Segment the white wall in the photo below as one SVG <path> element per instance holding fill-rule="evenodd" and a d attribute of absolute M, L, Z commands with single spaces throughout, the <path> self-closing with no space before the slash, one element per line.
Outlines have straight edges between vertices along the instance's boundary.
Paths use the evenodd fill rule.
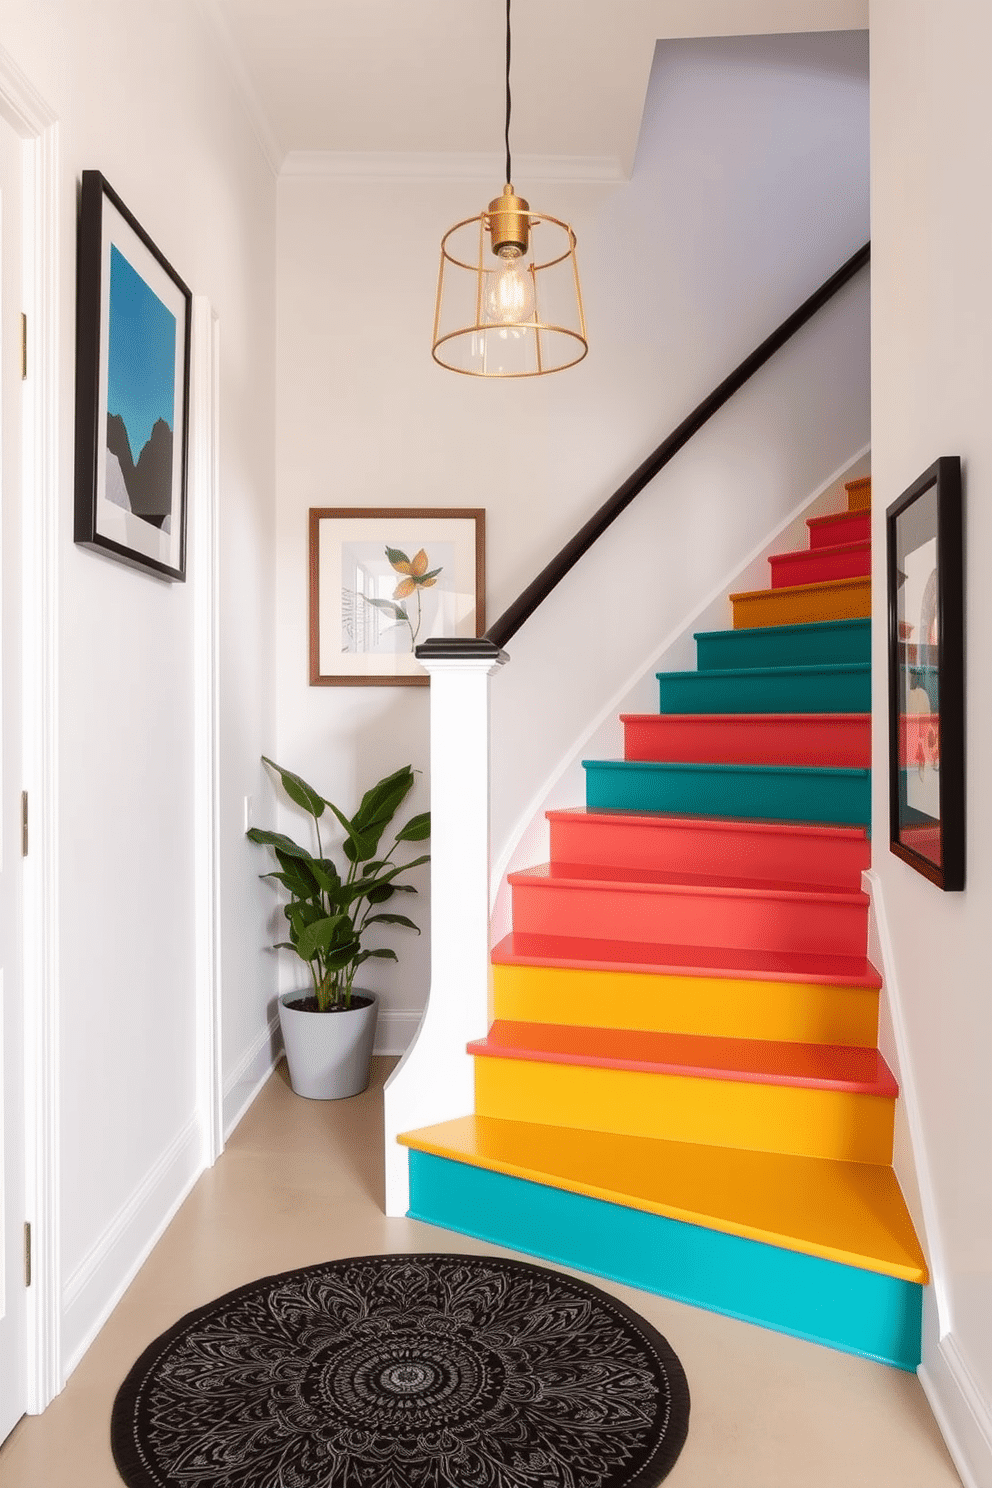
<path fill-rule="evenodd" d="M 992 416 L 992 277 L 992 206 L 987 179 L 992 110 L 986 67 L 992 48 L 992 9 L 967 0 L 871 0 L 873 292 L 873 458 L 875 585 L 873 860 L 893 941 L 896 991 L 912 1061 L 944 1263 L 944 1312 L 928 1316 L 923 1378 L 967 1484 L 992 1483 L 992 1083 L 988 1075 L 992 1027 L 988 945 L 989 907 L 992 902 L 992 790 L 985 765 L 992 752 L 992 707 L 984 645 L 984 560 L 992 555 Z M 965 487 L 965 559 L 967 874 L 964 893 L 944 894 L 888 852 L 884 540 L 884 509 L 940 454 L 962 456 Z"/>
<path fill-rule="evenodd" d="M 2 44 L 58 118 L 61 144 L 59 630 L 59 946 L 61 1246 L 63 1368 L 70 1369 L 202 1161 L 196 1119 L 196 1033 L 194 1017 L 194 587 L 205 580 L 203 557 L 190 542 L 188 584 L 170 585 L 72 545 L 76 222 L 79 175 L 87 167 L 101 170 L 195 293 L 208 297 L 221 324 L 220 408 L 221 442 L 220 700 L 221 886 L 227 905 L 221 945 L 227 1000 L 224 1057 L 233 1079 L 265 1024 L 267 993 L 257 947 L 263 935 L 261 893 L 241 835 L 241 798 L 256 786 L 258 752 L 272 731 L 271 597 L 275 186 L 214 40 L 192 0 L 125 5 L 109 0 L 36 0 L 2 7 Z"/>
<path fill-rule="evenodd" d="M 488 617 L 493 620 L 671 427 L 868 236 L 867 46 L 864 32 L 659 44 L 633 179 L 616 185 L 514 181 L 535 208 L 566 218 L 575 226 L 592 351 L 584 363 L 561 376 L 515 384 L 486 383 L 440 371 L 430 360 L 429 341 L 440 234 L 454 221 L 483 209 L 498 181 L 280 178 L 278 248 L 278 703 L 280 756 L 336 799 L 347 800 L 375 774 L 409 759 L 428 776 L 428 698 L 424 689 L 307 687 L 306 520 L 309 506 L 482 505 L 488 510 Z M 787 513 L 868 442 L 867 287 L 852 289 L 712 431 L 701 451 L 688 452 L 510 647 L 512 661 L 494 681 L 494 847 L 498 854 L 536 793 L 617 687 Z M 428 990 L 427 945 L 397 940 L 402 964 L 382 969 L 382 988 L 400 1049 Z M 633 588 L 648 603 L 626 624 L 617 575 L 626 606 Z M 508 456 L 518 479 L 501 478 Z"/>

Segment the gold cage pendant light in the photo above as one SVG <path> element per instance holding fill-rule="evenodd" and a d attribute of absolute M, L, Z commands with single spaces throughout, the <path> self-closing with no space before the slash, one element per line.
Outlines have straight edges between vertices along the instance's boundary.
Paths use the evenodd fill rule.
<path fill-rule="evenodd" d="M 513 192 L 509 138 L 510 114 L 510 0 L 506 0 L 506 186 L 483 213 L 455 224 L 442 238 L 432 348 L 433 359 L 447 369 L 474 376 L 511 378 L 542 375 L 576 365 L 589 349 L 575 251 L 577 238 L 568 223 L 531 210 L 528 202 Z"/>

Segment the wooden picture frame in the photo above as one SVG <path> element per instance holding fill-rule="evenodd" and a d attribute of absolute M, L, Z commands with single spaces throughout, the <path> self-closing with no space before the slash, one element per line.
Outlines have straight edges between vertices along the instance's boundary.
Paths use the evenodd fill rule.
<path fill-rule="evenodd" d="M 75 483 L 75 542 L 172 581 L 184 581 L 186 572 L 186 502 L 192 293 L 99 171 L 83 171 L 80 207 L 77 283 Z"/>
<path fill-rule="evenodd" d="M 428 685 L 430 679 L 414 655 L 415 646 L 432 636 L 478 637 L 485 630 L 485 511 L 475 508 L 311 508 L 309 514 L 309 681 L 314 686 Z"/>
<path fill-rule="evenodd" d="M 958 457 L 941 457 L 915 481 L 886 511 L 888 634 L 890 847 L 892 852 L 945 891 L 964 889 L 965 865 L 963 554 L 961 465 Z"/>

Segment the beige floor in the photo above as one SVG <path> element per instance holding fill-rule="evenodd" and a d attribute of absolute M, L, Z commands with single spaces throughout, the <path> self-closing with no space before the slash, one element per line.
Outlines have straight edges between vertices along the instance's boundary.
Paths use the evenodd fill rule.
<path fill-rule="evenodd" d="M 257 1276 L 340 1256 L 408 1250 L 478 1252 L 493 1248 L 417 1222 L 384 1218 L 381 1209 L 381 1082 L 391 1062 L 377 1059 L 372 1090 L 343 1103 L 314 1103 L 292 1096 L 281 1065 L 234 1134 L 219 1164 L 201 1179 L 63 1391 L 42 1417 L 24 1418 L 0 1451 L 0 1488 L 120 1488 L 109 1448 L 108 1422 L 115 1392 L 133 1360 L 154 1337 L 185 1312 Z M 961 1488 L 916 1377 L 628 1289 L 599 1282 L 639 1310 L 665 1334 L 684 1364 L 693 1397 L 688 1443 L 668 1480 L 676 1488 Z"/>

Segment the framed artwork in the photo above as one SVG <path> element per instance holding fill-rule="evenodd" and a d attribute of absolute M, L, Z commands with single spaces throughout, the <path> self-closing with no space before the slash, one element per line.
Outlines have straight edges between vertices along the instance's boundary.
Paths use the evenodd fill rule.
<path fill-rule="evenodd" d="M 890 850 L 944 890 L 964 888 L 964 712 L 962 499 L 960 458 L 942 456 L 886 512 L 888 630 Z"/>
<path fill-rule="evenodd" d="M 485 629 L 485 514 L 483 509 L 343 508 L 311 508 L 309 514 L 310 604 L 310 685 L 428 685 L 429 678 L 414 656 L 415 647 L 432 636 L 478 637 Z"/>
<path fill-rule="evenodd" d="M 186 579 L 186 501 L 191 313 L 190 291 L 99 171 L 83 171 L 78 254 L 76 376 L 75 541 L 173 581 Z"/>

